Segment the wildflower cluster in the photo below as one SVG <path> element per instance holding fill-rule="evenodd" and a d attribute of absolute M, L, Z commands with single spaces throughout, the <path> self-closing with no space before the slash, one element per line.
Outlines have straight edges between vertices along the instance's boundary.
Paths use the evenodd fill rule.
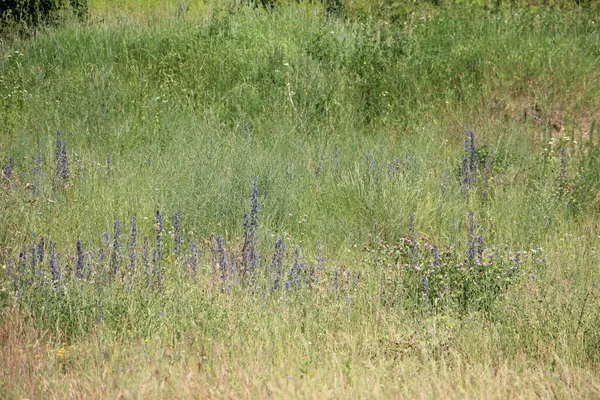
<path fill-rule="evenodd" d="M 275 242 L 272 256 L 268 265 L 264 265 L 260 263 L 258 235 L 258 187 L 256 177 L 253 182 L 249 213 L 244 215 L 244 227 L 243 240 L 240 247 L 226 245 L 222 236 L 218 235 L 213 236 L 210 250 L 213 276 L 215 281 L 220 282 L 223 291 L 229 290 L 234 287 L 250 289 L 252 293 L 274 294 L 282 290 L 311 289 L 317 283 L 326 281 L 324 266 L 325 260 L 323 256 L 320 243 L 317 244 L 317 260 L 309 263 L 303 260 L 301 246 L 294 246 L 293 251 L 289 252 L 284 239 L 280 238 Z M 334 273 L 332 288 L 339 286 L 335 281 Z"/>
<path fill-rule="evenodd" d="M 384 240 L 375 245 L 365 245 L 369 260 L 384 269 L 384 278 L 383 302 L 391 305 L 412 299 L 414 304 L 434 309 L 452 309 L 462 311 L 472 309 L 488 311 L 495 301 L 515 280 L 522 268 L 522 264 L 527 258 L 527 252 L 523 251 L 512 252 L 508 246 L 497 248 L 485 248 L 482 235 L 477 235 L 474 213 L 470 211 L 468 235 L 466 246 L 452 245 L 440 247 L 425 236 L 417 237 L 414 216 L 410 217 L 410 235 L 401 239 L 395 244 L 388 244 Z M 464 254 L 458 249 L 466 248 Z"/>
<path fill-rule="evenodd" d="M 168 291 L 179 290 L 201 284 L 212 285 L 223 294 L 241 290 L 264 300 L 272 295 L 278 299 L 285 293 L 305 293 L 319 285 L 333 293 L 347 296 L 347 309 L 351 302 L 350 294 L 357 289 L 358 276 L 347 271 L 337 270 L 327 275 L 321 245 L 317 243 L 317 259 L 309 262 L 302 257 L 302 249 L 297 245 L 288 250 L 284 239 L 277 240 L 269 263 L 260 264 L 258 233 L 259 192 L 256 178 L 253 182 L 249 211 L 244 217 L 243 241 L 238 246 L 227 244 L 222 236 L 213 234 L 209 257 L 212 268 L 201 268 L 203 249 L 194 241 L 184 248 L 184 233 L 179 210 L 174 213 L 172 235 L 165 235 L 165 218 L 160 210 L 155 211 L 154 235 L 144 235 L 140 243 L 139 237 L 143 231 L 134 215 L 128 227 L 120 221 L 115 221 L 111 233 L 104 231 L 99 248 L 87 247 L 82 240 L 77 240 L 71 253 L 45 237 L 39 237 L 23 247 L 16 259 L 9 259 L 7 267 L 11 289 L 16 304 L 34 313 L 48 317 L 77 309 L 78 316 L 83 314 L 88 324 L 116 319 L 122 310 L 123 298 L 151 301 L 168 296 Z M 173 257 L 167 256 L 165 249 L 173 249 Z M 150 225 L 144 229 L 150 231 Z M 129 234 L 123 233 L 129 228 Z"/>
<path fill-rule="evenodd" d="M 464 194 L 478 187 L 483 191 L 481 193 L 483 201 L 487 200 L 490 194 L 491 189 L 492 169 L 492 163 L 485 149 L 477 147 L 476 140 L 476 136 L 474 130 L 468 130 L 465 137 L 464 148 L 464 152 L 459 173 L 459 181 Z"/>

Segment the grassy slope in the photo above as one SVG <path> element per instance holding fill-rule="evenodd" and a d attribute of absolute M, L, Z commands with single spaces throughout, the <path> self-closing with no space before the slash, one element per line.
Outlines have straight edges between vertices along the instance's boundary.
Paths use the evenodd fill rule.
<path fill-rule="evenodd" d="M 142 232 L 151 236 L 154 210 L 181 210 L 187 238 L 205 239 L 214 232 L 237 244 L 254 175 L 260 179 L 260 236 L 265 252 L 282 235 L 314 259 L 316 240 L 323 241 L 328 267 L 360 271 L 366 276 L 347 305 L 346 295 L 319 294 L 277 299 L 267 308 L 246 293 L 224 296 L 207 281 L 196 287 L 174 287 L 158 302 L 145 303 L 118 293 L 106 301 L 123 317 L 118 329 L 87 330 L 85 311 L 59 310 L 56 325 L 45 323 L 38 328 L 9 307 L 4 310 L 1 353 L 0 392 L 10 396 L 116 396 L 124 386 L 133 397 L 196 396 L 291 396 L 312 398 L 323 392 L 336 397 L 450 395 L 457 397 L 597 397 L 599 290 L 591 283 L 599 280 L 596 194 L 599 188 L 591 122 L 598 118 L 600 42 L 598 15 L 564 11 L 491 15 L 470 7 L 450 10 L 432 9 L 403 26 L 381 22 L 342 22 L 287 9 L 268 15 L 249 13 L 215 15 L 200 22 L 170 20 L 169 12 L 141 23 L 109 21 L 54 30 L 5 45 L 1 64 L 0 157 L 15 156 L 19 188 L 6 182 L 0 205 L 0 263 L 5 264 L 34 233 L 47 235 L 73 254 L 77 238 L 96 249 L 115 220 L 127 221 L 137 214 Z M 360 250 L 364 243 L 407 237 L 409 213 L 415 213 L 419 232 L 439 243 L 466 248 L 467 214 L 475 209 L 480 231 L 490 245 L 508 244 L 512 249 L 544 248 L 545 264 L 528 264 L 528 269 L 489 314 L 415 313 L 410 306 L 382 307 L 384 268 Z M 458 181 L 466 126 L 475 129 L 478 145 L 491 159 L 492 177 L 489 189 L 479 186 L 465 197 Z M 72 159 L 70 184 L 52 199 L 51 170 L 54 160 L 54 133 L 63 130 Z M 45 161 L 38 202 L 31 201 L 32 167 L 39 141 Z M 557 193 L 561 145 L 568 149 L 568 180 Z M 388 166 L 396 156 L 402 161 L 401 175 L 389 175 Z M 3 303 L 8 301 L 9 282 L 4 277 Z M 110 176 L 105 166 L 108 153 L 112 161 Z M 482 190 L 491 192 L 487 202 L 481 202 Z M 73 153 L 82 155 L 80 168 Z M 374 169 L 365 161 L 372 154 Z"/>

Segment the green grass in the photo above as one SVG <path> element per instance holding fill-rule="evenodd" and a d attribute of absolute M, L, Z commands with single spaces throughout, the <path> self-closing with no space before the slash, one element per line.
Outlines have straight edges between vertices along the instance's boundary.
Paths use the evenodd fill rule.
<path fill-rule="evenodd" d="M 598 397 L 599 320 L 598 221 L 600 186 L 597 139 L 600 116 L 600 16 L 595 8 L 522 7 L 490 12 L 476 5 L 437 7 L 425 3 L 400 22 L 383 12 L 365 19 L 360 3 L 348 8 L 349 19 L 328 18 L 321 8 L 283 6 L 271 12 L 242 9 L 235 13 L 213 5 L 193 6 L 184 19 L 174 3 L 152 11 L 151 4 L 114 5 L 97 1 L 88 22 L 41 29 L 30 37 L 0 41 L 0 167 L 14 157 L 14 177 L 0 179 L 0 307 L 0 357 L 10 361 L 0 366 L 0 397 L 296 397 L 452 397 Z M 137 216 L 140 232 L 136 251 L 141 254 L 141 236 L 148 235 L 154 247 L 156 209 L 165 212 L 164 290 L 71 280 L 56 290 L 49 284 L 28 282 L 17 300 L 9 267 L 23 246 L 41 235 L 57 243 L 60 263 L 76 253 L 76 240 L 99 255 L 103 232 L 113 232 L 114 221 L 123 221 L 122 265 L 126 265 L 131 216 Z M 219 259 L 210 254 L 215 235 L 222 235 L 234 255 L 243 241 L 243 216 L 249 208 L 253 177 L 258 177 L 260 275 L 254 286 L 243 279 L 224 286 L 213 271 Z M 409 215 L 415 214 L 420 266 L 433 262 L 426 243 L 455 248 L 447 279 L 455 295 L 430 305 L 422 300 L 422 274 L 404 266 L 413 262 L 409 248 L 387 251 L 411 234 Z M 277 238 L 286 238 L 285 266 L 293 265 L 293 246 L 300 245 L 302 261 L 318 263 L 317 241 L 322 243 L 325 266 L 311 288 L 269 293 L 272 276 L 267 273 Z M 486 248 L 499 247 L 493 267 L 502 272 L 514 266 L 514 252 L 524 251 L 522 264 L 497 292 L 490 281 L 458 269 L 469 247 L 469 213 L 471 209 Z M 181 211 L 186 247 L 195 240 L 203 251 L 197 283 L 188 279 L 183 258 L 172 257 L 175 209 Z M 475 130 L 479 161 L 474 187 L 464 189 L 461 174 L 466 129 Z M 71 163 L 69 181 L 53 190 L 56 130 L 62 131 Z M 38 152 L 43 156 L 42 175 L 33 171 Z M 332 291 L 337 279 L 349 281 Z"/>

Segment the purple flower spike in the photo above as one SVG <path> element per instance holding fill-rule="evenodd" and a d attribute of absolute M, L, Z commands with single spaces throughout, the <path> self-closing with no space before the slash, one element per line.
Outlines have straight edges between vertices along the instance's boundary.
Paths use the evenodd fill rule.
<path fill-rule="evenodd" d="M 283 238 L 281 238 L 276 241 L 275 246 L 275 250 L 272 259 L 271 264 L 268 269 L 274 273 L 273 285 L 271 289 L 271 293 L 279 289 L 280 285 L 282 271 L 283 267 L 282 264 L 283 258 L 285 251 L 285 243 Z"/>
<path fill-rule="evenodd" d="M 14 167 L 14 160 L 12 156 L 10 156 L 9 159 L 8 163 L 3 169 L 3 173 L 6 178 L 10 180 L 12 178 Z"/>
<path fill-rule="evenodd" d="M 146 284 L 147 288 L 149 286 L 151 282 L 150 271 L 150 249 L 149 240 L 147 236 L 144 236 L 143 241 L 143 249 L 142 253 L 144 266 L 144 275 L 146 279 Z"/>
<path fill-rule="evenodd" d="M 130 271 L 133 275 L 137 259 L 137 255 L 136 251 L 137 245 L 137 238 L 138 232 L 137 221 L 135 216 L 133 215 L 131 225 L 131 232 L 129 250 L 130 261 L 129 266 Z"/>
<path fill-rule="evenodd" d="M 258 216 L 259 206 L 258 197 L 259 193 L 258 186 L 258 177 L 253 177 L 253 187 L 250 205 L 250 212 L 244 215 L 244 242 L 242 251 L 243 261 L 243 268 L 250 278 L 250 279 L 254 280 L 259 261 L 259 256 L 257 247 L 258 235 Z"/>
<path fill-rule="evenodd" d="M 324 259 L 322 249 L 322 245 L 321 241 L 317 241 L 317 249 L 318 267 L 319 271 L 323 271 L 324 269 L 325 257 Z"/>
<path fill-rule="evenodd" d="M 432 252 L 433 260 L 432 267 L 435 268 L 439 268 L 440 266 L 440 257 L 439 248 L 437 244 L 433 246 Z"/>
<path fill-rule="evenodd" d="M 56 148 L 55 152 L 56 160 L 56 172 L 55 176 L 59 177 L 65 182 L 68 180 L 70 171 L 70 163 L 68 158 L 66 145 L 66 141 L 63 137 L 61 131 L 59 130 L 56 137 Z"/>
<path fill-rule="evenodd" d="M 37 250 L 38 264 L 42 264 L 44 260 L 45 241 L 45 237 L 41 236 L 40 241 L 37 246 Z"/>
<path fill-rule="evenodd" d="M 78 240 L 76 246 L 77 254 L 76 275 L 77 279 L 82 279 L 83 277 L 84 263 L 84 259 L 85 257 L 83 249 L 81 240 Z"/>
<path fill-rule="evenodd" d="M 283 238 L 281 238 L 276 241 L 275 246 L 275 251 L 273 255 L 271 264 L 269 268 L 272 271 L 276 273 L 281 272 L 282 268 L 282 262 L 285 251 L 285 242 Z"/>
<path fill-rule="evenodd" d="M 469 210 L 469 232 L 468 230 L 469 235 L 468 241 L 467 258 L 467 263 L 474 264 L 477 253 L 477 239 L 475 235 L 476 227 L 475 219 L 473 210 Z"/>
<path fill-rule="evenodd" d="M 158 252 L 159 259 L 162 258 L 162 252 L 164 240 L 163 237 L 164 228 L 163 221 L 163 215 L 159 212 L 161 211 L 157 210 L 155 220 L 156 220 L 156 224 L 155 226 L 157 231 L 156 238 L 156 249 Z"/>
<path fill-rule="evenodd" d="M 56 249 L 56 245 L 54 242 L 50 242 L 50 252 L 51 256 L 50 259 L 50 263 L 52 274 L 52 278 L 53 284 L 56 288 L 60 280 L 60 271 L 57 259 Z"/>
<path fill-rule="evenodd" d="M 227 281 L 228 266 L 227 259 L 225 252 L 222 236 L 218 235 L 215 238 L 216 244 L 216 248 L 215 252 L 219 258 L 218 265 L 219 270 L 222 281 Z"/>
<path fill-rule="evenodd" d="M 113 276 L 117 273 L 119 269 L 121 248 L 121 236 L 122 230 L 120 221 L 116 221 L 114 224 L 114 231 L 112 251 L 111 266 L 111 273 Z"/>
<path fill-rule="evenodd" d="M 174 218 L 174 255 L 179 256 L 182 254 L 183 242 L 182 233 L 181 218 L 181 214 L 179 210 L 176 210 Z"/>
<path fill-rule="evenodd" d="M 478 160 L 477 149 L 475 142 L 475 135 L 474 131 L 470 130 L 466 132 L 465 142 L 465 146 L 462 167 L 461 172 L 462 178 L 463 190 L 467 190 L 471 188 L 474 183 L 475 178 L 475 174 L 477 169 Z"/>

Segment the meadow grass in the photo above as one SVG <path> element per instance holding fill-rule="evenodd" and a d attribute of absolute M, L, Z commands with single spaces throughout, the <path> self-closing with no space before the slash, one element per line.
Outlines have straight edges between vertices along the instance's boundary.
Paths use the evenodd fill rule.
<path fill-rule="evenodd" d="M 600 16 L 597 7 L 507 7 L 494 10 L 471 4 L 450 7 L 427 4 L 395 15 L 374 12 L 361 3 L 347 8 L 347 18 L 328 16 L 320 6 L 282 6 L 270 12 L 209 2 L 186 9 L 184 3 L 94 3 L 89 21 L 38 30 L 33 36 L 2 40 L 0 67 L 0 266 L 0 397 L 237 398 L 241 397 L 428 398 L 591 398 L 600 396 L 600 288 L 598 219 L 600 187 L 597 129 L 600 122 Z"/>

